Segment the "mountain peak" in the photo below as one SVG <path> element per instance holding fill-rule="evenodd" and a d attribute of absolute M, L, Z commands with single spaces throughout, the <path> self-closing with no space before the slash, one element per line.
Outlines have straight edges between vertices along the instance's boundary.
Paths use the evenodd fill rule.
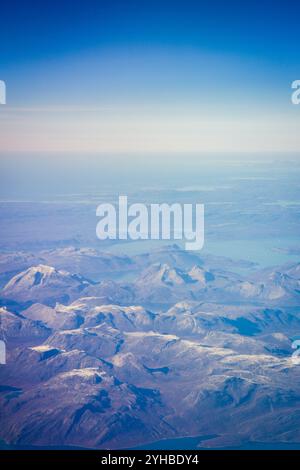
<path fill-rule="evenodd" d="M 216 279 L 213 273 L 204 269 L 204 268 L 198 265 L 195 265 L 188 273 L 191 278 L 205 284 L 206 282 L 210 282 Z"/>

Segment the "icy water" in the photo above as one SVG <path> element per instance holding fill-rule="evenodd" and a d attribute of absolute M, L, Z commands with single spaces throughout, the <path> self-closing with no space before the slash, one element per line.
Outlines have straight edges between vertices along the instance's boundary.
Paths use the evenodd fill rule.
<path fill-rule="evenodd" d="M 148 171 L 141 169 L 139 174 L 128 171 L 128 175 L 121 172 L 115 167 L 113 173 L 107 174 L 103 183 L 103 172 L 101 166 L 90 173 L 96 180 L 99 176 L 99 184 L 73 177 L 70 187 L 58 181 L 51 187 L 52 193 L 32 193 L 32 187 L 26 179 L 23 186 L 17 187 L 1 188 L 3 200 L 0 204 L 0 251 L 24 250 L 35 251 L 68 246 L 83 247 L 89 246 L 100 250 L 131 255 L 148 252 L 174 242 L 174 240 L 149 240 L 122 242 L 115 240 L 99 241 L 96 236 L 96 227 L 98 220 L 96 213 L 97 204 L 105 202 L 116 203 L 120 194 L 128 195 L 128 204 L 138 202 L 148 205 L 152 203 L 203 203 L 205 207 L 205 238 L 203 254 L 208 253 L 217 256 L 229 257 L 235 260 L 241 259 L 257 263 L 262 267 L 277 265 L 300 260 L 300 158 L 288 161 L 288 157 L 276 158 L 267 157 L 247 161 L 245 156 L 234 162 L 200 162 L 194 168 L 185 160 L 187 167 L 182 171 L 167 167 L 167 171 L 160 171 L 156 168 Z M 81 175 L 78 167 L 75 174 Z M 176 244 L 183 246 L 177 239 Z"/>
<path fill-rule="evenodd" d="M 217 241 L 206 239 L 203 250 L 198 254 L 209 254 L 217 256 L 225 256 L 237 261 L 242 260 L 257 263 L 261 268 L 279 265 L 291 262 L 298 262 L 300 258 L 300 254 L 298 253 L 299 239 L 286 237 L 288 238 L 273 238 L 263 239 L 223 240 Z M 120 243 L 116 243 L 105 249 L 108 251 L 117 254 L 124 254 L 133 255 L 140 254 L 164 247 L 169 246 L 171 241 L 147 240 L 141 241 L 129 241 Z M 176 239 L 176 244 L 184 249 L 184 244 Z"/>

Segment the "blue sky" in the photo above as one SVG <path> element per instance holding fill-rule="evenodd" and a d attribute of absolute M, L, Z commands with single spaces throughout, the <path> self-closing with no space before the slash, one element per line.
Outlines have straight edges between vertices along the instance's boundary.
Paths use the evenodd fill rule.
<path fill-rule="evenodd" d="M 218 52 L 251 56 L 255 58 L 298 63 L 299 56 L 298 41 L 300 6 L 294 1 L 222 1 L 158 1 L 126 0 L 50 1 L 36 2 L 31 0 L 19 1 L 13 0 L 1 4 L 1 64 L 41 60 L 83 51 L 90 48 L 133 45 L 148 46 L 185 46 Z"/>
<path fill-rule="evenodd" d="M 300 146 L 299 136 L 300 108 L 290 105 L 291 82 L 300 77 L 299 35 L 300 7 L 293 1 L 277 2 L 265 1 L 253 2 L 147 1 L 114 0 L 59 2 L 46 0 L 42 2 L 24 1 L 11 1 L 1 6 L 0 55 L 0 78 L 7 83 L 7 106 L 0 109 L 0 152 L 126 152 L 137 153 L 160 152 L 223 152 L 297 151 Z"/>

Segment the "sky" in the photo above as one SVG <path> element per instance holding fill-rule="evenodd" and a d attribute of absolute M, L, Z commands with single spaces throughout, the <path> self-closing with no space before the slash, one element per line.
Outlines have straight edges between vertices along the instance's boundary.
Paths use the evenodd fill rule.
<path fill-rule="evenodd" d="M 182 1 L 102 0 L 94 1 L 13 1 L 1 3 L 0 56 L 0 79 L 6 82 L 8 104 L 0 106 L 0 152 L 2 159 L 11 153 L 49 155 L 96 153 L 100 155 L 123 154 L 135 156 L 154 154 L 170 154 L 197 153 L 223 153 L 298 152 L 300 148 L 300 106 L 291 105 L 291 83 L 300 77 L 300 56 L 299 43 L 300 5 L 293 1 L 225 1 L 207 2 L 186 0 Z"/>

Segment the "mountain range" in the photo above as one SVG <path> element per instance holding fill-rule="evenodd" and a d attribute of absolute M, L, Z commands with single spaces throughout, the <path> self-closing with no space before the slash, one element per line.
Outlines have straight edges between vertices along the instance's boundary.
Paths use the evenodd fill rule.
<path fill-rule="evenodd" d="M 184 252 L 174 245 L 156 253 L 126 257 L 100 254 L 91 250 L 59 250 L 52 254 L 53 266 L 44 263 L 47 256 L 15 253 L 9 255 L 13 261 L 11 276 L 1 290 L 1 333 L 7 344 L 7 364 L 1 367 L 0 397 L 1 421 L 0 438 L 10 445 L 59 446 L 64 445 L 97 448 L 127 448 L 166 438 L 206 435 L 216 436 L 204 442 L 207 447 L 237 446 L 247 442 L 300 442 L 299 420 L 300 412 L 300 368 L 292 353 L 292 341 L 300 330 L 299 286 L 300 278 L 300 264 L 296 263 L 263 270 L 215 257 L 202 257 Z M 129 279 L 104 277 L 103 260 L 120 273 L 127 269 L 130 273 Z M 75 255 L 81 261 L 71 269 Z M 85 265 L 83 272 L 76 268 Z M 95 269 L 99 261 L 99 274 Z"/>

